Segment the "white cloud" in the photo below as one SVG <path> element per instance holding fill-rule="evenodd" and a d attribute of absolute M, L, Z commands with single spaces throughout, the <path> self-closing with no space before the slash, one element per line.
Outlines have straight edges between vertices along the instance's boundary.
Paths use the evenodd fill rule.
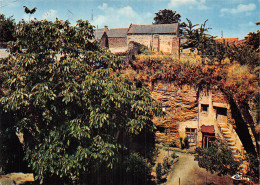
<path fill-rule="evenodd" d="M 43 19 L 54 20 L 57 16 L 57 11 L 52 9 L 50 9 L 50 10 L 44 13 L 43 15 Z"/>
<path fill-rule="evenodd" d="M 243 13 L 244 12 L 248 13 L 256 9 L 256 5 L 253 3 L 251 3 L 247 5 L 245 4 L 240 4 L 235 8 L 222 8 L 220 11 L 222 16 L 227 13 L 235 14 L 239 13 Z"/>
<path fill-rule="evenodd" d="M 241 24 L 239 24 L 239 27 L 256 27 L 256 24 L 251 21 L 249 23 Z"/>
<path fill-rule="evenodd" d="M 202 9 L 206 9 L 210 8 L 205 5 L 206 1 L 207 0 L 170 0 L 169 4 L 167 5 L 171 8 L 175 8 L 181 6 L 188 6 L 190 8 L 194 8 L 195 5 L 198 9 L 204 10 Z"/>
<path fill-rule="evenodd" d="M 153 20 L 153 14 L 146 12 L 139 13 L 134 10 L 131 6 L 126 6 L 119 8 L 110 7 L 107 3 L 103 3 L 102 5 L 97 7 L 102 11 L 102 14 L 95 16 L 93 21 L 92 24 L 96 26 L 98 25 L 99 28 L 104 26 L 105 25 L 109 25 L 107 26 L 111 28 L 116 27 L 125 27 L 125 28 L 129 27 L 130 23 L 137 24 L 143 24 L 149 21 L 151 24 Z"/>

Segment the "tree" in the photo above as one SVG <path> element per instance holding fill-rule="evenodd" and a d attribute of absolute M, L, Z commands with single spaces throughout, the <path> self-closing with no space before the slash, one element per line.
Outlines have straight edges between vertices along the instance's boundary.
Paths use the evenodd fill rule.
<path fill-rule="evenodd" d="M 177 11 L 173 11 L 168 9 L 163 9 L 165 10 L 160 10 L 159 12 L 155 13 L 156 16 L 154 18 L 154 22 L 155 20 L 154 24 L 168 24 L 179 23 L 181 20 L 181 15 L 177 13 L 175 12 Z"/>
<path fill-rule="evenodd" d="M 22 132 L 24 136 L 23 146 L 25 153 L 25 159 L 31 167 L 35 174 L 37 180 L 44 181 L 48 184 L 48 180 L 58 179 L 61 184 L 71 183 L 73 179 L 80 180 L 87 178 L 89 182 L 95 184 L 102 183 L 95 178 L 97 174 L 101 174 L 107 182 L 102 184 L 113 183 L 111 175 L 115 167 L 119 165 L 123 155 L 129 148 L 125 141 L 133 139 L 144 130 L 153 130 L 151 119 L 154 115 L 160 114 L 159 104 L 151 99 L 149 91 L 144 88 L 136 88 L 131 81 L 120 78 L 118 74 L 122 61 L 99 47 L 96 41 L 91 41 L 93 37 L 93 27 L 86 21 L 79 20 L 76 26 L 70 26 L 69 22 L 56 20 L 55 22 L 34 20 L 29 22 L 21 21 L 17 26 L 15 34 L 17 40 L 10 45 L 11 56 L 0 63 L 1 115 L 1 122 L 8 118 L 13 119 L 8 124 L 8 128 L 14 132 Z"/>
<path fill-rule="evenodd" d="M 12 20 L 12 17 L 6 18 L 4 14 L 0 14 L 0 33 L 1 37 L 0 38 L 0 42 L 6 42 L 13 41 L 14 39 L 13 35 L 15 27 L 15 23 L 13 18 Z"/>
<path fill-rule="evenodd" d="M 196 27 L 200 24 L 195 24 L 195 25 L 187 18 L 186 17 L 187 22 L 186 26 L 183 30 L 183 37 L 188 40 L 181 46 L 185 49 L 186 48 L 190 48 L 193 50 L 197 49 L 200 52 L 205 52 L 205 49 L 211 44 L 207 44 L 212 41 L 213 37 L 207 34 L 206 32 L 212 28 L 206 27 L 206 22 L 209 20 L 205 20 L 203 24 L 200 25 L 200 27 Z"/>
<path fill-rule="evenodd" d="M 217 175 L 225 175 L 229 174 L 230 175 L 234 175 L 237 171 L 239 166 L 239 162 L 234 160 L 232 153 L 232 152 L 228 147 L 228 146 L 223 143 L 219 141 L 214 141 L 216 142 L 213 142 L 211 147 L 207 148 L 200 148 L 200 147 L 195 150 L 196 155 L 194 160 L 198 161 L 198 163 L 199 167 L 204 168 L 212 173 L 215 172 L 219 174 Z"/>

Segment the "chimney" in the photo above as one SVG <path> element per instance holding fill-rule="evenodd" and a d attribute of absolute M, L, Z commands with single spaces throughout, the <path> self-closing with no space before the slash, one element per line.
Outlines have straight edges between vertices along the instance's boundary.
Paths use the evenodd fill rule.
<path fill-rule="evenodd" d="M 108 26 L 106 24 L 104 27 L 104 32 L 107 33 L 108 31 Z"/>

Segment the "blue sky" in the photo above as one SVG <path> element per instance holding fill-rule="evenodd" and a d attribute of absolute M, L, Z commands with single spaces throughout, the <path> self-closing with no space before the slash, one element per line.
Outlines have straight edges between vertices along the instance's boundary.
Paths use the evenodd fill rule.
<path fill-rule="evenodd" d="M 213 28 L 208 32 L 212 35 L 220 37 L 221 35 L 221 31 L 223 31 L 223 37 L 239 37 L 240 40 L 250 32 L 256 32 L 260 27 L 255 24 L 256 22 L 260 21 L 260 0 L 0 0 L 0 13 L 2 13 L 8 17 L 13 16 L 17 22 L 22 19 L 29 20 L 29 16 L 24 13 L 23 6 L 27 6 L 29 8 L 37 7 L 37 12 L 30 17 L 32 18 L 52 20 L 57 18 L 63 20 L 69 19 L 73 25 L 78 19 L 89 20 L 94 25 L 100 28 L 107 24 L 109 28 L 116 28 L 129 27 L 130 23 L 137 24 L 152 24 L 155 13 L 165 8 L 173 10 L 181 14 L 181 20 L 185 22 L 188 17 L 192 22 L 194 24 L 201 24 L 208 18 L 207 27 Z"/>

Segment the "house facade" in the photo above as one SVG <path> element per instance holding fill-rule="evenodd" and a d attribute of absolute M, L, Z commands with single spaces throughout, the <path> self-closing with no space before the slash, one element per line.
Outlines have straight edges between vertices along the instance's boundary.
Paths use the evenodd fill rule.
<path fill-rule="evenodd" d="M 174 23 L 176 24 L 161 24 L 141 25 L 131 24 L 129 28 L 129 30 L 127 34 L 127 43 L 134 42 L 136 42 L 146 46 L 151 50 L 157 52 L 169 53 L 175 56 L 179 56 L 179 44 L 180 40 L 179 35 L 179 27 L 178 23 Z"/>
<path fill-rule="evenodd" d="M 131 43 L 138 43 L 145 46 L 151 50 L 157 52 L 161 52 L 171 54 L 175 57 L 179 57 L 179 47 L 180 43 L 179 32 L 179 26 L 177 22 L 173 24 L 160 24 L 142 25 L 132 24 L 127 28 L 118 28 L 108 29 L 107 25 L 104 29 L 100 29 L 95 31 L 97 40 L 100 40 L 102 47 L 106 47 L 113 53 L 122 52 L 127 51 L 130 47 Z M 102 33 L 103 30 L 103 35 Z"/>
<path fill-rule="evenodd" d="M 152 97 L 156 100 L 162 103 L 165 116 L 160 118 L 154 118 L 154 122 L 157 128 L 156 136 L 159 141 L 174 145 L 180 146 L 180 138 L 188 138 L 189 146 L 193 148 L 200 147 L 206 148 L 211 146 L 212 142 L 218 139 L 226 143 L 231 150 L 235 158 L 239 158 L 243 156 L 246 151 L 250 151 L 254 142 L 250 128 L 241 126 L 244 124 L 238 123 L 236 118 L 234 118 L 234 111 L 227 98 L 221 91 L 215 90 L 211 90 L 198 92 L 197 90 L 189 86 L 178 87 L 168 83 L 158 82 L 152 86 Z"/>

